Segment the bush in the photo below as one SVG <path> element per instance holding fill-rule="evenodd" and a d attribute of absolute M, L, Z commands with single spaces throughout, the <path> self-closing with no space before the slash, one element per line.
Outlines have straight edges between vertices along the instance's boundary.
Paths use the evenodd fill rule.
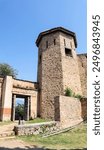
<path fill-rule="evenodd" d="M 78 94 L 73 97 L 80 99 L 82 98 L 82 96 Z"/>
<path fill-rule="evenodd" d="M 84 97 L 79 94 L 75 94 L 71 89 L 67 87 L 65 91 L 65 96 L 74 97 L 80 99 Z"/>
<path fill-rule="evenodd" d="M 72 97 L 73 95 L 73 93 L 71 89 L 70 88 L 66 88 L 65 93 L 66 96 Z"/>

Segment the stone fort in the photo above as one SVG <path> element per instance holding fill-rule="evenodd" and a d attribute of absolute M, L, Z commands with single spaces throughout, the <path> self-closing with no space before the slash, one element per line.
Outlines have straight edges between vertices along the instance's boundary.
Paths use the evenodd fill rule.
<path fill-rule="evenodd" d="M 65 124 L 74 122 L 79 122 L 83 120 L 87 113 L 86 111 L 87 81 L 87 54 L 76 54 L 77 43 L 76 34 L 73 32 L 66 29 L 62 27 L 58 27 L 40 33 L 36 41 L 36 44 L 38 48 L 38 63 L 37 82 L 34 82 L 23 80 L 13 78 L 12 76 L 0 77 L 0 120 L 3 121 L 10 120 L 15 121 L 15 112 L 16 98 L 25 98 L 24 105 L 24 113 L 25 111 L 24 119 L 28 121 L 30 117 L 35 118 L 38 116 L 42 118 L 47 118 L 58 121 Z M 75 98 L 71 97 L 65 97 L 65 90 L 67 87 L 71 89 L 76 94 L 82 95 L 84 100 L 80 101 Z"/>

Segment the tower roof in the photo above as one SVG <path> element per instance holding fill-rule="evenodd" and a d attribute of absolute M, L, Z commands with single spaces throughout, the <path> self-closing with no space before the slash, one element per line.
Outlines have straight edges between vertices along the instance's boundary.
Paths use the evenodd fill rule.
<path fill-rule="evenodd" d="M 36 45 L 39 46 L 39 44 L 43 36 L 51 33 L 59 31 L 71 36 L 74 38 L 75 46 L 76 47 L 77 47 L 77 43 L 76 34 L 73 32 L 66 29 L 62 27 L 55 27 L 57 28 L 53 28 L 49 30 L 47 30 L 45 31 L 40 33 L 36 41 Z"/>

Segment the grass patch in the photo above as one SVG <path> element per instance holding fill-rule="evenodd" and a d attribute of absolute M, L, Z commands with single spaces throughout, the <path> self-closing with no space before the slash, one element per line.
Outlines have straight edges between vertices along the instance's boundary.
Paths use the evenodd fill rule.
<path fill-rule="evenodd" d="M 51 120 L 39 118 L 37 118 L 32 120 L 26 121 L 25 120 L 25 124 L 38 123 L 46 122 L 51 121 Z M 4 122 L 0 121 L 0 126 L 12 124 L 15 122 L 12 121 L 2 121 Z M 16 120 L 17 122 L 18 124 L 18 120 Z"/>
<path fill-rule="evenodd" d="M 87 137 L 86 133 L 87 135 L 87 131 L 86 127 L 87 128 L 85 124 L 83 124 L 65 133 L 61 133 L 61 134 L 45 138 L 43 138 L 39 135 L 31 136 L 23 136 L 18 138 L 21 139 L 27 142 L 31 142 L 30 143 L 40 147 L 42 147 L 54 149 L 79 149 L 86 148 Z"/>
<path fill-rule="evenodd" d="M 12 124 L 14 122 L 10 121 L 2 121 L 4 122 L 0 121 L 0 126 Z"/>
<path fill-rule="evenodd" d="M 51 120 L 39 118 L 38 118 L 24 122 L 27 124 L 28 124 L 31 123 L 29 124 L 34 123 L 38 123 L 51 121 Z"/>

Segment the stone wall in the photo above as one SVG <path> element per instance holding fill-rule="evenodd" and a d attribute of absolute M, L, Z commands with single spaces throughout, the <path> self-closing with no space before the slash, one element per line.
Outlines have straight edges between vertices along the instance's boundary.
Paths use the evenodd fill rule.
<path fill-rule="evenodd" d="M 61 61 L 62 66 L 63 82 L 63 88 L 64 90 L 68 87 L 74 92 L 77 94 L 82 94 L 81 84 L 80 80 L 79 71 L 77 57 L 76 53 L 74 40 L 73 37 L 70 36 L 63 33 L 60 33 L 60 47 L 62 59 L 62 63 Z M 71 55 L 73 56 L 67 55 L 65 53 L 65 48 L 67 48 L 71 50 Z"/>
<path fill-rule="evenodd" d="M 77 124 L 81 122 L 85 118 L 87 113 L 85 112 L 87 112 L 86 108 L 87 110 L 87 105 L 86 107 L 87 103 L 86 100 L 82 100 L 80 101 L 79 99 L 71 97 L 61 96 L 59 96 L 55 98 L 55 119 L 56 121 L 60 121 L 60 126 L 63 128 L 69 127 Z"/>
<path fill-rule="evenodd" d="M 61 58 L 60 43 L 59 33 L 57 31 L 56 33 L 48 35 L 45 36 L 44 39 L 41 40 L 39 47 L 39 53 L 38 60 L 39 58 L 38 67 L 38 75 L 39 89 L 40 101 L 39 105 L 40 109 L 40 113 L 41 117 L 45 118 L 49 118 L 54 119 L 54 97 L 59 95 L 62 94 L 63 94 L 63 87 L 62 82 L 63 78 L 62 73 L 62 66 L 61 62 L 62 62 Z M 48 48 L 46 48 L 46 43 L 48 40 Z M 56 45 L 54 45 L 54 38 L 56 41 Z"/>
<path fill-rule="evenodd" d="M 57 123 L 54 121 L 50 121 L 52 122 L 39 123 L 24 125 L 19 125 L 14 127 L 15 135 L 21 136 L 22 135 L 33 135 L 42 134 L 46 134 L 47 132 L 50 133 L 56 130 L 57 128 Z"/>
<path fill-rule="evenodd" d="M 77 55 L 78 57 L 78 62 L 79 70 L 81 85 L 82 91 L 82 95 L 86 97 L 87 97 L 87 54 L 81 54 Z"/>
<path fill-rule="evenodd" d="M 38 89 L 38 84 L 36 82 L 32 82 L 30 81 L 17 79 L 13 79 L 13 88 L 17 88 L 31 90 Z"/>
<path fill-rule="evenodd" d="M 81 115 L 83 116 L 81 116 L 85 122 L 86 120 L 87 122 L 87 98 L 82 98 L 81 101 L 81 106 L 82 110 L 81 108 Z"/>

